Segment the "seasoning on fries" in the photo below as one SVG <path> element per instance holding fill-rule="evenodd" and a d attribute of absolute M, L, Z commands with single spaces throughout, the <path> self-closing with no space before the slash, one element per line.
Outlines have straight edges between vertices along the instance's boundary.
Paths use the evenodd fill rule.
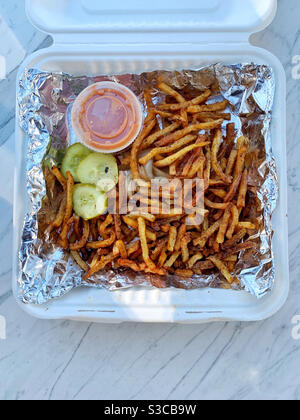
<path fill-rule="evenodd" d="M 81 194 L 90 193 L 96 210 L 97 200 L 101 199 L 102 211 L 94 217 L 82 218 L 75 214 L 74 197 L 75 182 L 71 172 L 65 171 L 66 179 L 58 167 L 52 167 L 52 175 L 62 194 L 55 214 L 48 230 L 62 247 L 69 250 L 74 260 L 83 271 L 86 281 L 97 281 L 97 273 L 108 268 L 160 276 L 173 275 L 189 280 L 195 275 L 205 275 L 218 271 L 226 289 L 236 281 L 235 271 L 241 252 L 253 250 L 256 246 L 255 241 L 249 241 L 250 234 L 258 230 L 259 221 L 252 218 L 254 203 L 249 174 L 251 166 L 258 164 L 258 155 L 255 150 L 249 150 L 249 140 L 245 137 L 236 138 L 236 127 L 231 121 L 231 110 L 227 100 L 215 100 L 211 88 L 201 92 L 194 92 L 194 96 L 188 97 L 160 80 L 156 89 L 161 90 L 162 103 L 153 105 L 151 91 L 145 91 L 148 115 L 145 120 L 143 129 L 129 150 L 118 156 L 118 166 L 127 166 L 133 180 L 144 180 L 143 187 L 139 186 L 139 191 L 146 191 L 139 198 L 140 209 L 128 210 L 127 214 L 106 214 L 103 200 L 90 185 Z M 179 192 L 174 187 L 165 197 L 160 189 L 152 195 L 147 189 L 151 181 L 147 169 L 150 164 L 157 178 L 173 180 L 192 180 L 190 187 Z M 196 196 L 195 179 L 203 181 L 203 208 L 199 206 Z M 194 207 L 190 205 L 179 210 L 179 199 L 191 195 L 193 204 L 198 204 L 192 213 L 186 212 Z M 114 161 L 110 158 L 111 166 L 105 167 L 105 159 L 96 160 L 100 167 L 115 174 Z M 152 283 L 158 287 L 165 287 L 165 283 L 152 279 Z M 89 196 L 78 196 L 82 201 L 81 206 L 85 206 Z M 117 187 L 116 200 L 121 200 L 120 183 Z M 163 211 L 167 202 L 170 206 L 170 212 Z M 195 221 L 198 214 L 202 216 L 200 222 Z M 163 125 L 159 125 L 156 118 L 163 120 Z M 84 207 L 85 214 L 90 215 Z"/>

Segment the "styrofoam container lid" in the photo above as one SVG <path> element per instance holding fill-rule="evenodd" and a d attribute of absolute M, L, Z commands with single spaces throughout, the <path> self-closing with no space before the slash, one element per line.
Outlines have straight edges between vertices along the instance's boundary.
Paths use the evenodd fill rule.
<path fill-rule="evenodd" d="M 277 7 L 277 0 L 186 0 L 182 1 L 166 0 L 153 0 L 146 2 L 139 0 L 115 1 L 83 0 L 26 0 L 26 9 L 29 18 L 35 26 L 41 30 L 54 36 L 65 34 L 65 42 L 71 42 L 67 34 L 77 35 L 77 40 L 84 39 L 84 35 L 93 33 L 95 42 L 100 42 L 101 38 L 95 34 L 112 33 L 165 32 L 230 32 L 250 34 L 260 30 L 269 25 L 275 15 Z M 126 42 L 126 36 L 122 36 L 119 41 Z"/>

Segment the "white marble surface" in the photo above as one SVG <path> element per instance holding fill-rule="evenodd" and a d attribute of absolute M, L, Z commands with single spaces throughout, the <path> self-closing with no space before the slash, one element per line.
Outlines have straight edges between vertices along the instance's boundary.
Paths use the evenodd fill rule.
<path fill-rule="evenodd" d="M 279 0 L 279 9 L 276 19 L 268 29 L 253 37 L 253 42 L 272 51 L 280 58 L 285 67 L 288 81 L 288 163 L 290 224 L 289 233 L 291 290 L 288 302 L 276 316 L 264 322 L 247 324 L 225 323 L 197 326 L 157 325 L 122 325 L 108 326 L 61 321 L 53 322 L 36 320 L 23 313 L 16 304 L 11 292 L 11 261 L 14 147 L 15 78 L 18 66 L 26 54 L 50 43 L 49 38 L 33 29 L 25 17 L 23 0 L 0 1 L 0 54 L 8 57 L 7 79 L 0 81 L 0 186 L 0 315 L 5 316 L 7 321 L 7 340 L 0 342 L 0 399 L 239 399 L 300 399 L 300 342 L 292 338 L 292 318 L 300 312 L 300 228 L 299 211 L 300 189 L 300 140 L 299 136 L 300 114 L 300 82 L 297 78 L 297 68 L 293 69 L 292 58 L 300 54 L 300 4 L 298 0 Z"/>

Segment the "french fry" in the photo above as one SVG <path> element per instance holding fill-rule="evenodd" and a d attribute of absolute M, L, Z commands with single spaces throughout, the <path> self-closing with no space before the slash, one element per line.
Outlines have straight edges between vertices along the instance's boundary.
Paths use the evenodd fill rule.
<path fill-rule="evenodd" d="M 205 198 L 204 201 L 206 206 L 210 208 L 221 210 L 226 210 L 229 204 L 228 202 L 222 203 L 218 203 L 212 202 L 207 198 Z"/>
<path fill-rule="evenodd" d="M 224 199 L 227 194 L 227 192 L 225 190 L 221 189 L 210 189 L 210 193 L 211 192 L 216 196 L 219 198 Z"/>
<path fill-rule="evenodd" d="M 181 253 L 179 250 L 178 252 L 174 252 L 171 256 L 168 261 L 165 262 L 164 267 L 165 268 L 171 268 L 179 257 L 180 257 Z"/>
<path fill-rule="evenodd" d="M 213 257 L 209 257 L 209 259 L 218 269 L 226 279 L 229 284 L 231 284 L 234 282 L 234 278 L 233 277 L 228 270 L 226 266 L 222 261 L 217 258 L 212 256 Z"/>
<path fill-rule="evenodd" d="M 205 112 L 222 111 L 226 109 L 228 105 L 228 101 L 226 100 L 224 100 L 224 101 L 213 104 L 207 105 L 196 105 L 188 107 L 187 110 L 188 113 L 200 113 Z"/>
<path fill-rule="evenodd" d="M 104 222 L 101 222 L 100 220 L 96 223 L 98 223 L 98 229 L 99 233 L 103 239 L 108 239 L 109 235 L 107 232 L 107 228 L 111 225 L 113 224 L 114 220 L 112 215 L 110 213 L 106 218 Z"/>
<path fill-rule="evenodd" d="M 188 135 L 170 145 L 165 147 L 158 147 L 153 149 L 145 156 L 140 159 L 139 162 L 142 165 L 146 165 L 149 161 L 155 157 L 160 154 L 163 154 L 170 153 L 184 146 L 188 145 L 195 140 L 196 140 L 197 136 L 193 135 Z"/>
<path fill-rule="evenodd" d="M 226 234 L 226 238 L 228 239 L 232 239 L 234 233 L 237 226 L 239 222 L 239 212 L 236 206 L 234 204 L 231 209 L 231 216 L 232 216 L 230 225 L 228 230 Z"/>
<path fill-rule="evenodd" d="M 228 161 L 227 166 L 225 173 L 226 175 L 230 176 L 232 173 L 237 157 L 238 153 L 237 150 L 235 150 L 233 149 L 230 154 Z"/>
<path fill-rule="evenodd" d="M 231 120 L 231 115 L 230 113 L 214 112 L 201 112 L 197 114 L 194 114 L 194 117 L 196 121 L 200 121 L 202 122 L 210 120 L 213 121 L 217 119 L 221 119 L 229 121 Z"/>
<path fill-rule="evenodd" d="M 194 144 L 196 145 L 191 145 L 184 148 L 172 155 L 160 161 L 155 162 L 154 165 L 159 168 L 169 166 L 171 165 L 178 160 L 182 158 L 188 153 L 191 151 L 201 147 L 202 147 L 207 144 Z"/>
<path fill-rule="evenodd" d="M 175 247 L 177 236 L 177 228 L 173 226 L 171 226 L 169 232 L 168 246 L 168 250 L 169 252 L 173 252 Z"/>
<path fill-rule="evenodd" d="M 223 244 L 225 240 L 225 235 L 228 228 L 228 226 L 231 214 L 232 204 L 230 204 L 226 209 L 223 216 L 219 230 L 216 241 L 218 245 L 219 244 Z"/>
<path fill-rule="evenodd" d="M 220 147 L 222 139 L 222 134 L 221 130 L 217 130 L 216 134 L 213 141 L 212 150 L 212 166 L 219 178 L 227 184 L 231 184 L 232 180 L 232 177 L 224 173 L 219 163 L 218 162 L 218 154 Z"/>
<path fill-rule="evenodd" d="M 202 123 L 190 125 L 182 130 L 179 130 L 167 136 L 161 140 L 156 143 L 156 146 L 161 147 L 163 147 L 188 135 L 194 132 L 197 133 L 202 130 L 211 130 L 217 128 L 218 128 L 222 125 L 223 121 L 224 120 L 220 119 L 215 121 L 206 123 Z"/>
<path fill-rule="evenodd" d="M 123 216 L 123 221 L 129 226 L 135 229 L 136 231 L 138 228 L 138 224 L 137 220 L 136 220 L 132 218 L 127 216 Z M 147 239 L 148 239 L 152 241 L 156 241 L 157 237 L 157 235 L 153 232 L 148 229 L 146 229 L 146 235 Z"/>
<path fill-rule="evenodd" d="M 94 249 L 105 248 L 109 247 L 114 244 L 114 243 L 116 240 L 116 233 L 112 230 L 109 238 L 101 241 L 91 242 L 87 243 L 86 246 L 89 249 Z"/>
<path fill-rule="evenodd" d="M 222 222 L 218 221 L 211 226 L 202 234 L 200 238 L 198 238 L 193 242 L 194 246 L 199 246 L 200 250 L 204 248 L 206 243 L 211 236 L 219 229 L 221 223 Z"/>
<path fill-rule="evenodd" d="M 160 255 L 158 262 L 158 267 L 163 267 L 166 261 L 168 256 L 167 255 L 167 247 L 164 247 Z"/>
<path fill-rule="evenodd" d="M 64 219 L 64 223 L 67 223 L 71 216 L 73 212 L 73 196 L 74 184 L 74 180 L 72 174 L 69 172 L 66 173 L 67 177 L 67 187 L 66 185 L 67 196 L 66 207 Z"/>
<path fill-rule="evenodd" d="M 232 201 L 238 190 L 241 180 L 241 174 L 235 177 L 232 183 L 228 192 L 228 193 L 224 199 L 224 202 L 227 203 L 231 201 Z"/>
<path fill-rule="evenodd" d="M 247 232 L 248 231 L 244 228 L 240 230 L 239 230 L 232 238 L 224 243 L 223 246 L 224 249 L 227 249 L 235 245 L 239 242 L 246 236 Z"/>
<path fill-rule="evenodd" d="M 159 83 L 158 88 L 163 92 L 170 96 L 174 97 L 177 101 L 177 102 L 181 103 L 185 103 L 185 100 L 183 96 L 179 94 L 179 93 L 165 83 L 163 82 L 161 83 Z"/>
<path fill-rule="evenodd" d="M 140 267 L 133 261 L 128 259 L 126 259 L 123 258 L 118 260 L 118 263 L 120 267 L 130 268 L 132 270 L 136 272 L 138 272 L 140 271 Z"/>
<path fill-rule="evenodd" d="M 238 197 L 237 204 L 238 209 L 244 208 L 246 205 L 246 197 L 248 186 L 248 171 L 246 170 L 244 170 L 241 180 L 239 193 Z"/>
<path fill-rule="evenodd" d="M 187 264 L 189 269 L 193 269 L 194 265 L 199 261 L 203 259 L 203 254 L 199 252 L 198 252 L 189 259 L 188 264 Z"/>
<path fill-rule="evenodd" d="M 150 259 L 149 254 L 149 250 L 147 242 L 146 233 L 146 223 L 144 218 L 140 217 L 139 216 L 138 221 L 139 235 L 141 243 L 143 257 L 144 261 L 149 268 L 152 269 L 156 269 L 156 267 L 152 260 Z"/>
<path fill-rule="evenodd" d="M 254 223 L 248 222 L 239 222 L 237 226 L 237 229 L 243 229 L 254 230 L 256 229 L 256 225 L 252 224 Z"/>
<path fill-rule="evenodd" d="M 120 240 L 123 238 L 122 230 L 121 228 L 122 224 L 120 215 L 116 214 L 115 213 L 114 218 L 115 229 L 116 237 L 119 241 Z"/>
<path fill-rule="evenodd" d="M 85 220 L 83 220 L 83 234 L 81 238 L 77 243 L 73 244 L 70 245 L 70 250 L 73 251 L 78 251 L 85 247 L 88 241 L 90 232 L 89 222 Z"/>
<path fill-rule="evenodd" d="M 160 138 L 165 136 L 171 133 L 180 127 L 180 124 L 176 122 L 171 125 L 168 126 L 161 130 L 160 130 L 153 134 L 147 137 L 143 142 L 141 149 L 144 150 L 148 148 Z"/>
<path fill-rule="evenodd" d="M 174 249 L 175 251 L 179 251 L 181 248 L 181 242 L 183 238 L 186 233 L 187 229 L 187 227 L 185 223 L 184 223 L 182 224 L 181 224 L 180 228 L 179 228 L 177 237 Z"/>
<path fill-rule="evenodd" d="M 211 95 L 213 93 L 208 89 L 203 93 L 192 100 L 188 101 L 181 102 L 178 104 L 171 104 L 163 107 L 168 109 L 171 111 L 177 111 L 188 108 L 189 107 L 194 105 L 198 105 L 207 101 Z"/>
<path fill-rule="evenodd" d="M 60 171 L 56 166 L 53 166 L 51 172 L 52 170 L 52 173 L 56 178 L 63 188 L 65 191 L 67 188 L 67 181 Z"/>
<path fill-rule="evenodd" d="M 187 263 L 189 259 L 189 252 L 188 245 L 191 239 L 190 235 L 189 234 L 185 234 L 182 239 L 181 241 L 181 245 L 182 261 L 185 263 Z"/>
<path fill-rule="evenodd" d="M 136 218 L 137 219 L 142 218 L 150 222 L 154 222 L 156 218 L 156 216 L 151 214 L 140 212 L 142 213 L 131 212 L 128 216 L 132 218 Z"/>
<path fill-rule="evenodd" d="M 58 228 L 61 226 L 64 220 L 65 213 L 66 209 L 66 197 L 63 197 L 63 198 L 60 205 L 59 210 L 54 221 L 51 224 L 49 228 L 50 232 L 53 229 Z"/>
<path fill-rule="evenodd" d="M 91 267 L 85 276 L 86 281 L 87 280 L 95 274 L 104 269 L 106 266 L 114 261 L 115 257 L 113 254 L 109 254 L 105 256 L 102 256 L 98 262 Z"/>
<path fill-rule="evenodd" d="M 175 273 L 178 277 L 187 278 L 192 278 L 194 274 L 195 273 L 191 270 L 185 269 L 177 269 L 175 272 Z"/>
<path fill-rule="evenodd" d="M 235 168 L 234 172 L 234 176 L 237 177 L 241 175 L 244 170 L 246 154 L 248 149 L 247 146 L 242 146 L 238 151 L 237 155 Z"/>
<path fill-rule="evenodd" d="M 155 126 L 156 124 L 156 120 L 152 119 L 144 128 L 141 133 L 137 138 L 134 143 L 131 150 L 131 161 L 130 163 L 131 171 L 133 178 L 137 180 L 142 179 L 141 175 L 139 171 L 138 158 L 138 154 L 144 140 L 151 132 Z"/>
<path fill-rule="evenodd" d="M 80 255 L 77 251 L 71 251 L 71 254 L 76 263 L 86 272 L 89 270 L 89 266 L 87 265 L 85 261 L 84 262 Z"/>

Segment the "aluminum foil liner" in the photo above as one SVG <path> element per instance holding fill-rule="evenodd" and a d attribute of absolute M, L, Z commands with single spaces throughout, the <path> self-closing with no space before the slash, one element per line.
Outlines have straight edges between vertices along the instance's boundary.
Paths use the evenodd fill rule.
<path fill-rule="evenodd" d="M 209 87 L 236 106 L 232 119 L 235 123 L 240 135 L 244 134 L 250 138 L 252 145 L 259 149 L 263 158 L 259 171 L 251 181 L 259 190 L 258 196 L 262 207 L 261 216 L 263 228 L 256 237 L 250 238 L 259 242 L 259 250 L 242 253 L 236 274 L 241 283 L 241 287 L 260 298 L 270 291 L 274 283 L 273 257 L 271 240 L 272 236 L 271 217 L 278 199 L 278 184 L 274 159 L 272 155 L 270 132 L 270 127 L 275 87 L 273 71 L 270 67 L 252 64 L 228 65 L 218 64 L 196 70 L 170 72 L 160 71 L 138 75 L 128 75 L 90 78 L 42 72 L 36 69 L 29 69 L 25 71 L 19 85 L 18 97 L 20 124 L 26 135 L 27 145 L 26 162 L 28 203 L 19 256 L 19 298 L 25 303 L 42 304 L 52 299 L 61 297 L 75 288 L 80 286 L 106 288 L 112 291 L 117 289 L 138 286 L 178 287 L 188 289 L 208 287 L 222 287 L 223 283 L 219 274 L 195 277 L 188 281 L 171 276 L 163 279 L 158 279 L 153 276 L 137 275 L 127 271 L 106 271 L 95 276 L 94 280 L 96 284 L 92 285 L 82 280 L 82 272 L 67 252 L 41 238 L 39 234 L 38 215 L 42 206 L 42 201 L 46 194 L 46 187 L 43 172 L 43 163 L 58 165 L 68 144 L 67 133 L 68 109 L 79 93 L 90 84 L 104 80 L 113 80 L 123 84 L 133 90 L 143 103 L 142 92 L 146 86 L 155 86 L 158 76 L 176 89 L 189 88 L 203 90 Z M 158 91 L 154 102 L 160 100 Z"/>

